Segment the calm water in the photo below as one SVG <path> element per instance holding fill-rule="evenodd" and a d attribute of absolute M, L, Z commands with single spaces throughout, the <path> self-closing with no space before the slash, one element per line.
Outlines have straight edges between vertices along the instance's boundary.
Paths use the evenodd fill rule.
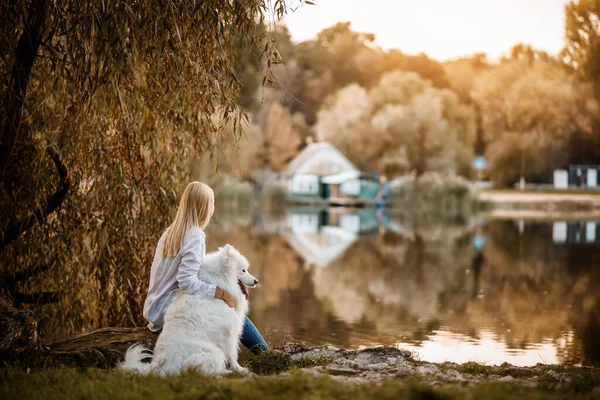
<path fill-rule="evenodd" d="M 371 210 L 367 211 L 289 209 L 275 214 L 236 215 L 219 210 L 208 231 L 209 251 L 228 242 L 235 246 L 252 262 L 252 272 L 261 282 L 260 287 L 251 291 L 251 318 L 274 346 L 294 340 L 314 344 L 328 343 L 346 348 L 386 344 L 412 350 L 428 361 L 481 362 L 492 364 L 507 362 L 517 365 L 554 363 L 600 364 L 600 221 L 520 221 L 473 218 L 413 218 Z"/>

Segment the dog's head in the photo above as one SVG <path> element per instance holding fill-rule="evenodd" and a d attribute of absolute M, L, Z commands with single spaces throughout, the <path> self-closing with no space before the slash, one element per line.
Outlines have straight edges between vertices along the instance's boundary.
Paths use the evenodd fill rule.
<path fill-rule="evenodd" d="M 250 265 L 247 259 L 236 249 L 228 244 L 219 249 L 223 255 L 223 263 L 235 273 L 243 293 L 247 296 L 246 287 L 253 287 L 258 284 L 258 280 L 253 276 L 249 272 Z"/>

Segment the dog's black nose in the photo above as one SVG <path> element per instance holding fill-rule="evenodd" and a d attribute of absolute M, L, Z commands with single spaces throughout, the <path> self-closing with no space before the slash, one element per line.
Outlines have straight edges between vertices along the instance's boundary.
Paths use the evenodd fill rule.
<path fill-rule="evenodd" d="M 254 281 L 254 285 L 258 284 L 259 281 L 256 279 Z"/>

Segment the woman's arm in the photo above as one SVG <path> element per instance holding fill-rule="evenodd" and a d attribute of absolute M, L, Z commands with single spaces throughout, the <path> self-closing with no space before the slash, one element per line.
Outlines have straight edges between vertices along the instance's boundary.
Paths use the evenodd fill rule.
<path fill-rule="evenodd" d="M 192 233 L 184 238 L 182 252 L 182 256 L 181 263 L 178 270 L 177 277 L 179 288 L 187 293 L 194 295 L 200 295 L 208 299 L 215 298 L 216 286 L 203 281 L 198 278 L 198 273 L 199 269 L 202 264 L 205 251 L 205 240 L 204 235 L 197 233 Z"/>
<path fill-rule="evenodd" d="M 228 306 L 232 308 L 235 308 L 237 304 L 237 301 L 231 294 L 224 290 L 219 287 L 217 287 L 215 293 L 214 298 L 224 300 Z"/>
<path fill-rule="evenodd" d="M 221 299 L 227 303 L 229 307 L 234 308 L 236 305 L 236 300 L 227 292 L 213 284 L 206 283 L 198 278 L 198 272 L 203 262 L 203 258 L 205 253 L 205 240 L 204 235 L 195 233 L 184 238 L 182 253 L 182 259 L 177 276 L 177 280 L 180 288 L 187 293 L 195 295 L 200 295 L 205 298 L 210 299 L 214 298 Z"/>

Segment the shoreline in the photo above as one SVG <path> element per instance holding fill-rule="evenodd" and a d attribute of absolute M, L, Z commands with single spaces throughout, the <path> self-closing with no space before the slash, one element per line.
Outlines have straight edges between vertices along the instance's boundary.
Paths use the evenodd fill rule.
<path fill-rule="evenodd" d="M 478 202 L 485 203 L 508 205 L 510 204 L 548 206 L 550 207 L 569 204 L 596 207 L 600 207 L 600 191 L 585 191 L 580 193 L 571 191 L 567 192 L 554 191 L 550 192 L 539 192 L 511 190 L 481 190 L 476 193 L 475 197 Z"/>
<path fill-rule="evenodd" d="M 531 367 L 518 367 L 505 363 L 499 366 L 487 366 L 473 362 L 461 364 L 451 363 L 428 363 L 415 358 L 411 352 L 386 345 L 353 351 L 327 346 L 308 347 L 301 344 L 290 344 L 255 357 L 244 365 L 253 371 L 246 375 L 232 374 L 221 377 L 210 377 L 194 371 L 185 372 L 178 376 L 161 377 L 156 375 L 142 376 L 113 369 L 49 367 L 31 369 L 15 366 L 6 366 L 1 370 L 0 391 L 5 399 L 82 398 L 92 399 L 117 398 L 138 398 L 143 395 L 145 399 L 183 398 L 246 399 L 297 398 L 351 398 L 370 399 L 393 398 L 429 399 L 497 398 L 530 399 L 598 398 L 600 394 L 600 368 L 537 364 Z"/>

